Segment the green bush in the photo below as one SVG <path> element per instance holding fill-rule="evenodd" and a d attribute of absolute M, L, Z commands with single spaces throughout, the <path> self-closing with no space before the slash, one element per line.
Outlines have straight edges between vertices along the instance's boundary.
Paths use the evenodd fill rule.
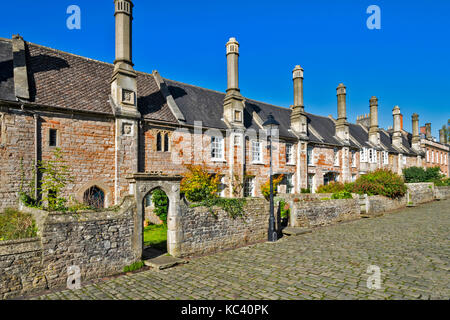
<path fill-rule="evenodd" d="M 359 194 L 378 195 L 382 195 L 391 198 L 396 198 L 404 196 L 406 192 L 407 188 L 404 182 L 402 177 L 396 174 L 389 170 L 383 169 L 378 169 L 378 170 L 359 177 L 355 182 L 353 186 L 353 192 Z"/>
<path fill-rule="evenodd" d="M 403 168 L 403 173 L 405 180 L 407 183 L 430 182 L 440 181 L 442 178 L 442 176 L 440 172 L 440 169 L 437 165 L 436 167 L 432 167 L 424 169 L 425 168 L 417 167 L 412 167 L 404 169 Z"/>
<path fill-rule="evenodd" d="M 286 203 L 286 201 L 282 199 L 282 200 L 279 201 L 280 213 L 280 217 L 283 218 L 289 218 L 290 212 L 290 208 L 288 203 Z"/>
<path fill-rule="evenodd" d="M 34 220 L 30 214 L 23 213 L 14 209 L 8 209 L 5 209 L 3 213 L 0 213 L 0 241 L 12 240 L 26 238 L 31 238 L 37 236 L 37 229 Z"/>
<path fill-rule="evenodd" d="M 330 182 L 330 183 L 326 185 L 322 185 L 318 187 L 316 192 L 319 193 L 333 193 L 343 191 L 345 190 L 345 187 L 343 183 L 337 182 Z"/>
<path fill-rule="evenodd" d="M 437 186 L 450 186 L 450 178 L 445 178 L 445 179 L 434 181 L 434 184 Z"/>
<path fill-rule="evenodd" d="M 311 190 L 308 188 L 301 188 L 301 193 L 303 194 L 307 194 L 311 193 Z"/>
<path fill-rule="evenodd" d="M 152 196 L 152 203 L 153 201 L 155 207 L 154 212 L 164 224 L 165 225 L 167 224 L 167 220 L 168 210 L 169 200 L 165 192 L 160 189 L 157 189 L 153 191 Z"/>
<path fill-rule="evenodd" d="M 130 272 L 135 271 L 140 269 L 144 266 L 144 262 L 143 261 L 139 261 L 127 266 L 125 266 L 123 270 L 125 272 Z"/>
<path fill-rule="evenodd" d="M 346 191 L 341 191 L 332 194 L 331 199 L 352 199 L 352 196 L 350 192 Z"/>

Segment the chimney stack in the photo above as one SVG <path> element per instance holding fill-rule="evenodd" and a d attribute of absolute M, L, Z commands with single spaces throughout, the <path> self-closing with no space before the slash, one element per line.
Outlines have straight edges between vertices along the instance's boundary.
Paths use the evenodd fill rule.
<path fill-rule="evenodd" d="M 431 140 L 432 140 L 431 125 L 431 123 L 426 123 L 425 126 L 426 130 L 425 135 L 426 135 L 426 139 Z"/>
<path fill-rule="evenodd" d="M 336 89 L 337 93 L 338 115 L 336 126 L 336 134 L 342 141 L 348 142 L 349 138 L 349 126 L 347 122 L 346 111 L 346 88 L 343 83 L 340 83 Z"/>
<path fill-rule="evenodd" d="M 413 149 L 418 150 L 420 150 L 420 145 L 419 126 L 419 115 L 416 113 L 415 112 L 412 116 L 412 145 Z"/>
<path fill-rule="evenodd" d="M 370 121 L 369 136 L 369 140 L 372 144 L 377 145 L 379 145 L 380 141 L 378 122 L 378 99 L 374 96 L 372 96 L 370 100 Z"/>
<path fill-rule="evenodd" d="M 294 100 L 294 105 L 290 108 L 292 109 L 291 116 L 291 129 L 295 132 L 300 135 L 301 138 L 307 138 L 307 121 L 306 116 L 304 111 L 303 88 L 303 73 L 304 69 L 300 65 L 296 65 L 292 72 L 293 74 Z"/>
<path fill-rule="evenodd" d="M 243 128 L 244 104 L 244 99 L 240 93 L 239 84 L 239 70 L 238 66 L 239 54 L 239 44 L 235 38 L 232 36 L 226 44 L 227 70 L 227 86 L 226 95 L 224 101 L 224 118 L 232 127 Z"/>
<path fill-rule="evenodd" d="M 26 58 L 25 42 L 23 38 L 18 34 L 12 37 L 13 60 L 14 86 L 15 92 L 15 96 L 20 100 L 30 100 L 30 93 L 28 81 L 27 63 Z"/>
<path fill-rule="evenodd" d="M 444 129 L 440 129 L 439 132 L 439 142 L 443 144 L 446 144 L 447 142 L 447 140 L 445 134 Z"/>
<path fill-rule="evenodd" d="M 115 10 L 115 54 L 114 69 L 111 82 L 111 91 L 113 100 L 117 108 L 123 113 L 137 114 L 137 92 L 136 73 L 133 68 L 132 57 L 132 25 L 133 15 L 132 17 L 133 3 L 129 0 L 114 0 Z"/>
<path fill-rule="evenodd" d="M 399 106 L 395 106 L 393 109 L 393 129 L 392 144 L 399 149 L 402 144 L 401 122 L 401 114 Z"/>

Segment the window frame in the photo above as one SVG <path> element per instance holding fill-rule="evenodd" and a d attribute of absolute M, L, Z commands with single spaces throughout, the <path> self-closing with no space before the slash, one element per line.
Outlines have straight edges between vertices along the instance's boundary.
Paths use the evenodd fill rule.
<path fill-rule="evenodd" d="M 263 159 L 263 146 L 261 141 L 259 140 L 251 140 L 251 148 L 252 164 L 264 164 Z M 255 144 L 258 144 L 259 148 L 258 147 L 259 151 L 254 148 Z M 259 159 L 255 159 L 255 153 L 259 154 Z"/>
<path fill-rule="evenodd" d="M 255 195 L 255 177 L 251 176 L 249 177 L 245 177 L 244 180 L 243 196 L 246 197 L 254 197 Z M 249 190 L 249 186 L 251 187 Z M 249 191 L 251 192 L 248 192 Z"/>
<path fill-rule="evenodd" d="M 49 128 L 48 133 L 48 146 L 51 148 L 55 148 L 59 146 L 59 134 L 58 129 L 54 128 Z M 55 145 L 53 145 L 51 144 L 52 136 L 52 132 L 56 133 L 55 134 Z"/>
<path fill-rule="evenodd" d="M 224 155 L 224 149 L 225 145 L 223 136 L 211 136 L 210 151 L 210 156 L 212 161 L 223 161 L 225 160 Z M 220 156 L 221 157 L 214 156 L 215 150 L 220 151 L 218 152 Z M 219 141 L 212 141 L 216 139 Z M 214 146 L 216 145 L 217 147 Z"/>
<path fill-rule="evenodd" d="M 307 165 L 312 166 L 314 166 L 313 155 L 314 157 L 314 148 L 311 146 L 307 146 Z"/>
<path fill-rule="evenodd" d="M 286 143 L 285 150 L 285 155 L 286 163 L 287 165 L 291 165 L 295 164 L 294 153 L 294 145 L 291 143 Z M 288 151 L 289 149 L 289 153 Z"/>

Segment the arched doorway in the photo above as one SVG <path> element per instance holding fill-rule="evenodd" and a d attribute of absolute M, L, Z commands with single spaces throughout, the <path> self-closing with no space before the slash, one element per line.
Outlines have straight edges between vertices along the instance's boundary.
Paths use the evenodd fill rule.
<path fill-rule="evenodd" d="M 167 252 L 167 218 L 169 210 L 169 198 L 163 190 L 159 188 L 155 188 L 147 193 L 142 200 L 143 224 L 143 238 L 144 258 L 147 258 L 153 255 L 159 255 Z"/>
<path fill-rule="evenodd" d="M 104 191 L 95 185 L 86 190 L 83 195 L 83 202 L 88 205 L 95 208 L 99 208 L 100 209 L 105 207 L 105 195 Z"/>

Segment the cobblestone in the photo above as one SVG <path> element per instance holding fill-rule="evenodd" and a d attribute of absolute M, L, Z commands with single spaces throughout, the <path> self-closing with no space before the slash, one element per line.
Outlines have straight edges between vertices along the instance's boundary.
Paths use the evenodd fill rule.
<path fill-rule="evenodd" d="M 449 267 L 450 247 L 450 200 L 436 202 L 371 219 L 363 219 L 338 225 L 316 229 L 312 233 L 283 239 L 274 244 L 262 243 L 239 249 L 193 259 L 187 264 L 161 271 L 149 270 L 87 285 L 80 290 L 72 292 L 67 290 L 35 297 L 31 299 L 430 299 L 450 299 Z M 381 270 L 381 289 L 368 289 L 366 285 L 368 276 L 366 272 L 369 265 L 378 265 Z"/>

